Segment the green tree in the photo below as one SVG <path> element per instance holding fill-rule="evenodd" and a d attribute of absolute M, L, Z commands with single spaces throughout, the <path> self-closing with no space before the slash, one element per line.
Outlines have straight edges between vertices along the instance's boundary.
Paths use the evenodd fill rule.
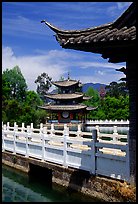
<path fill-rule="evenodd" d="M 43 102 L 37 93 L 33 91 L 29 91 L 27 90 L 27 86 L 24 78 L 18 66 L 17 66 L 12 69 L 11 70 L 7 69 L 3 72 L 2 77 L 2 120 L 4 123 L 9 122 L 12 126 L 15 121 L 19 125 L 21 125 L 21 123 L 25 123 L 25 125 L 32 123 L 33 123 L 35 128 L 38 124 L 46 121 L 47 113 L 46 111 L 38 109 L 37 105 L 43 105 Z"/>
<path fill-rule="evenodd" d="M 34 91 L 29 90 L 29 91 L 26 92 L 26 96 L 25 103 L 26 104 L 30 106 L 34 109 L 34 108 L 38 108 L 36 107 L 43 104 L 43 102 L 41 98 L 40 98 L 38 94 Z"/>
<path fill-rule="evenodd" d="M 117 120 L 124 119 L 124 120 L 128 119 L 129 115 L 129 96 L 123 97 L 125 96 L 119 96 L 118 98 L 107 96 L 104 101 L 103 106 L 101 108 L 105 114 L 106 116 L 105 120 L 106 119 L 113 119 L 111 120 L 119 119 Z"/>
<path fill-rule="evenodd" d="M 52 80 L 51 76 L 50 78 L 48 74 L 44 72 L 45 73 L 43 73 L 37 77 L 37 80 L 36 78 L 35 82 L 37 85 L 37 92 L 44 102 L 45 98 L 45 95 L 48 91 L 49 89 L 52 85 Z"/>
<path fill-rule="evenodd" d="M 26 124 L 33 123 L 35 128 L 36 126 L 37 128 L 37 125 L 41 123 L 45 123 L 46 122 L 47 112 L 44 110 L 38 109 L 38 105 L 39 106 L 43 105 L 43 101 L 42 100 L 36 92 L 32 91 L 28 91 L 27 90 L 26 99 L 23 106 L 23 113 L 20 119 L 20 121 L 25 123 Z"/>
<path fill-rule="evenodd" d="M 119 97 L 121 95 L 126 96 L 124 95 L 128 95 L 128 90 L 126 86 L 126 82 L 122 82 L 118 83 L 113 81 L 114 82 L 112 82 L 108 85 L 105 87 L 107 91 L 106 94 L 112 97 Z"/>
<path fill-rule="evenodd" d="M 89 87 L 86 92 L 85 95 L 91 97 L 88 101 L 85 102 L 86 105 L 96 106 L 99 105 L 100 99 L 98 91 L 93 89 L 92 87 Z"/>
<path fill-rule="evenodd" d="M 5 122 L 10 122 L 13 126 L 13 123 L 19 120 L 20 116 L 22 113 L 22 108 L 21 103 L 20 103 L 15 99 L 9 99 L 11 100 L 6 100 L 5 102 L 5 106 L 2 113 L 2 120 L 5 124 Z"/>
<path fill-rule="evenodd" d="M 12 99 L 18 99 L 16 100 L 20 101 L 24 100 L 26 95 L 27 85 L 25 79 L 22 74 L 20 68 L 17 66 L 15 66 L 15 67 L 11 69 L 5 69 L 7 70 L 3 71 L 2 78 L 2 91 L 3 99 L 7 99 L 5 98 Z"/>

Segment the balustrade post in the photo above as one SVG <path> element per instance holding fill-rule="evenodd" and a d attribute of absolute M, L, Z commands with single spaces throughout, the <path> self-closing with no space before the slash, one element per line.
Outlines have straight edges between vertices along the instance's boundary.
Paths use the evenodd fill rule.
<path fill-rule="evenodd" d="M 44 161 L 45 155 L 45 142 L 43 130 L 44 130 L 43 127 L 43 123 L 41 123 L 40 126 L 40 137 L 42 141 L 41 145 L 42 143 L 42 161 Z"/>
<path fill-rule="evenodd" d="M 29 155 L 28 144 L 28 139 L 30 135 L 30 131 L 31 133 L 30 129 L 31 131 L 30 126 L 27 126 L 26 139 L 26 153 L 25 157 L 27 157 L 28 159 Z"/>
<path fill-rule="evenodd" d="M 92 164 L 92 172 L 95 176 L 96 173 L 97 165 L 97 156 L 96 158 L 97 148 L 96 143 L 98 142 L 97 137 L 97 129 L 93 129 L 92 132 L 92 145 L 91 154 L 92 160 L 91 158 Z"/>
<path fill-rule="evenodd" d="M 100 138 L 100 130 L 99 125 L 96 125 L 95 127 L 97 131 L 97 137 Z"/>
<path fill-rule="evenodd" d="M 43 127 L 43 133 L 46 134 L 47 134 L 47 127 Z"/>
<path fill-rule="evenodd" d="M 113 129 L 113 142 L 117 143 L 116 142 L 118 141 L 118 137 L 117 126 L 114 126 Z"/>
<path fill-rule="evenodd" d="M 9 126 L 10 128 L 9 123 L 9 122 L 7 122 L 7 131 L 9 131 Z"/>
<path fill-rule="evenodd" d="M 14 142 L 13 153 L 16 154 L 16 134 L 18 130 L 18 124 L 17 126 L 15 121 L 14 126 L 14 128 L 13 141 Z"/>
<path fill-rule="evenodd" d="M 33 123 L 31 123 L 31 126 L 30 129 L 32 133 L 34 129 L 33 127 Z"/>
<path fill-rule="evenodd" d="M 118 140 L 118 137 L 117 126 L 114 126 L 113 129 L 113 144 L 116 144 Z M 115 149 L 114 148 L 113 153 L 115 156 L 117 151 Z"/>
<path fill-rule="evenodd" d="M 69 137 L 69 127 L 67 127 L 67 124 L 64 124 L 63 137 L 64 135 L 64 148 L 63 152 L 64 150 L 63 155 L 63 166 L 68 167 L 66 159 L 67 159 L 67 137 Z"/>
<path fill-rule="evenodd" d="M 4 141 L 5 137 L 6 126 L 7 125 L 3 124 L 3 128 L 2 137 L 3 144 L 2 147 L 2 151 L 6 150 L 5 149 L 5 139 Z"/>
<path fill-rule="evenodd" d="M 51 136 L 54 136 L 55 131 L 53 122 L 51 125 L 51 131 L 50 129 Z"/>
<path fill-rule="evenodd" d="M 22 123 L 22 127 L 21 132 L 24 132 L 25 127 L 24 124 L 25 123 Z"/>
<path fill-rule="evenodd" d="M 81 124 L 78 124 L 77 137 L 81 137 L 82 132 L 81 129 Z"/>

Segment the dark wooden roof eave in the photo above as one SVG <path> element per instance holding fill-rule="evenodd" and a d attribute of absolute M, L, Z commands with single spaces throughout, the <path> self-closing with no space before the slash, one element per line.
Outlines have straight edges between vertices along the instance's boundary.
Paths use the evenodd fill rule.
<path fill-rule="evenodd" d="M 128 58 L 135 59 L 135 52 L 134 52 L 136 45 L 136 40 L 132 41 L 118 41 L 118 43 L 113 41 L 108 43 L 106 42 L 100 43 L 99 42 L 92 44 L 84 45 L 82 44 L 74 46 L 76 45 L 74 45 L 62 46 L 63 48 L 67 49 L 82 50 L 86 52 L 88 52 L 97 53 L 102 55 L 102 58 L 107 59 L 108 57 L 109 61 L 110 62 L 114 63 L 119 62 L 123 62 L 127 60 Z M 129 46 L 129 50 L 128 48 Z"/>
<path fill-rule="evenodd" d="M 96 27 L 80 30 L 62 30 L 57 28 L 46 22 L 44 23 L 47 25 L 56 33 L 56 39 L 62 47 L 62 48 L 69 49 L 79 50 L 81 51 L 97 53 L 102 54 L 103 58 L 109 58 L 109 62 L 120 62 L 127 58 L 133 56 L 130 56 L 132 51 L 135 47 L 136 43 L 136 6 L 134 2 L 133 2 L 125 12 L 114 22 Z M 116 57 L 116 59 L 112 59 L 112 55 L 117 54 L 119 50 L 120 51 L 119 58 Z M 112 50 L 111 57 L 110 55 L 110 51 Z M 123 56 L 120 58 L 120 54 Z M 126 49 L 127 47 L 127 51 L 126 53 Z M 108 57 L 104 57 L 107 56 L 108 54 Z"/>

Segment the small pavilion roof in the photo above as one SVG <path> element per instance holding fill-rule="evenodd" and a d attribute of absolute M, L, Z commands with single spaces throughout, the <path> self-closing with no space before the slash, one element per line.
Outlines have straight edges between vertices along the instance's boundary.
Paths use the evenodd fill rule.
<path fill-rule="evenodd" d="M 98 108 L 98 106 L 96 107 L 89 106 L 85 109 L 88 111 L 94 110 Z"/>
<path fill-rule="evenodd" d="M 47 98 L 55 100 L 67 100 L 71 99 L 71 100 L 79 98 L 82 98 L 83 97 L 83 93 L 70 93 L 66 94 L 49 94 L 45 95 Z"/>
<path fill-rule="evenodd" d="M 40 22 L 45 22 L 46 25 L 56 33 L 56 39 L 63 48 L 78 50 L 89 52 L 99 53 L 102 54 L 103 59 L 104 58 L 109 58 L 109 62 L 117 62 L 126 61 L 126 58 L 131 55 L 133 56 L 133 52 L 134 46 L 136 43 L 136 4 L 134 1 L 129 7 L 116 21 L 95 27 L 93 27 L 81 30 L 63 30 L 56 27 L 45 21 L 45 20 Z M 118 50 L 118 46 L 119 48 L 119 53 Z M 128 49 L 125 48 L 130 48 Z"/>
<path fill-rule="evenodd" d="M 51 82 L 56 86 L 61 87 L 68 87 L 79 84 L 80 82 L 76 80 L 66 79 L 68 80 L 60 81 L 55 81 Z"/>
<path fill-rule="evenodd" d="M 83 96 L 83 100 L 88 100 L 92 98 L 94 96 L 89 97 L 91 96 Z"/>

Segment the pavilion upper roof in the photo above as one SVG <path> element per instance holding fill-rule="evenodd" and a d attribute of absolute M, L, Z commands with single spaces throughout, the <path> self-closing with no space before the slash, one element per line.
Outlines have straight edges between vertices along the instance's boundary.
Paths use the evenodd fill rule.
<path fill-rule="evenodd" d="M 51 82 L 56 86 L 61 87 L 68 87 L 76 85 L 80 83 L 80 82 L 76 80 L 66 79 L 68 80 L 60 81 L 55 81 Z"/>
<path fill-rule="evenodd" d="M 79 50 L 88 52 L 92 52 L 99 53 L 103 54 L 103 58 L 109 58 L 111 57 L 111 61 L 110 58 L 109 61 L 114 62 L 116 59 L 112 58 L 112 56 L 115 56 L 118 61 L 125 60 L 128 55 L 128 51 L 130 55 L 131 54 L 134 46 L 136 43 L 136 4 L 134 1 L 125 12 L 115 21 L 111 23 L 106 24 L 81 30 L 62 30 L 56 27 L 45 21 L 41 21 L 43 22 L 53 30 L 56 34 L 56 39 L 60 44 L 63 48 Z M 117 46 L 118 47 L 122 48 L 118 54 L 117 50 Z M 120 58 L 120 53 L 124 56 Z M 128 48 L 130 49 L 125 49 Z"/>

